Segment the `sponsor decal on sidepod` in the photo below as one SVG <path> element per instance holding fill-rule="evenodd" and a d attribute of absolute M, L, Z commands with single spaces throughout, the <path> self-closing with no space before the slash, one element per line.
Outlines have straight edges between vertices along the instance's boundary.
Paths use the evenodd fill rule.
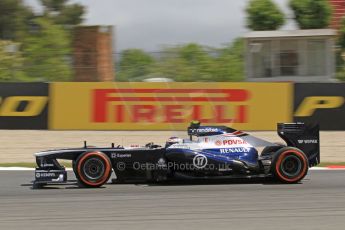
<path fill-rule="evenodd" d="M 220 153 L 243 153 L 250 152 L 250 148 L 240 147 L 236 148 L 231 148 L 219 149 L 220 151 Z"/>

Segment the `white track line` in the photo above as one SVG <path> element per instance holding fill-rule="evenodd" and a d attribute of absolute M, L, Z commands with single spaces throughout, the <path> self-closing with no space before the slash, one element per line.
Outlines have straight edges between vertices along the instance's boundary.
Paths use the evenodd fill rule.
<path fill-rule="evenodd" d="M 308 169 L 311 170 L 332 170 L 330 171 L 339 170 L 345 170 L 345 168 L 335 168 L 321 167 L 315 167 Z"/>
<path fill-rule="evenodd" d="M 19 167 L 0 167 L 0 171 L 31 171 L 35 170 L 35 168 Z"/>

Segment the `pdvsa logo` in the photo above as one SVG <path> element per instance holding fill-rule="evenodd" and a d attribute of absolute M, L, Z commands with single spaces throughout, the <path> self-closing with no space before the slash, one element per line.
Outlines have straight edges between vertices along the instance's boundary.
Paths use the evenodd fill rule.
<path fill-rule="evenodd" d="M 222 141 L 220 140 L 215 141 L 215 145 L 220 146 L 222 145 L 227 146 L 235 145 L 248 144 L 247 142 L 241 139 L 227 139 Z"/>
<path fill-rule="evenodd" d="M 222 145 L 222 141 L 220 140 L 216 140 L 215 143 L 215 145 L 220 146 Z"/>
<path fill-rule="evenodd" d="M 249 91 L 242 89 L 139 89 L 96 89 L 92 91 L 93 104 L 91 122 L 102 123 L 124 123 L 128 122 L 133 123 L 145 122 L 154 123 L 186 123 L 192 120 L 197 120 L 203 123 L 247 123 Z"/>

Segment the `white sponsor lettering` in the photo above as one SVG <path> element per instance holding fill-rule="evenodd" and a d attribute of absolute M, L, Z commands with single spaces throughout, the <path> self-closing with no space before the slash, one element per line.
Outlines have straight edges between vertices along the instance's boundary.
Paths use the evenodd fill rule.
<path fill-rule="evenodd" d="M 55 165 L 53 164 L 43 163 L 39 166 L 44 167 L 52 167 Z"/>
<path fill-rule="evenodd" d="M 318 140 L 314 139 L 310 139 L 312 140 L 298 140 L 299 145 L 300 144 L 304 144 L 302 143 L 307 144 L 317 144 L 318 142 Z"/>
<path fill-rule="evenodd" d="M 200 128 L 198 129 L 193 129 L 190 131 L 200 133 L 215 132 L 219 132 L 219 129 L 217 128 Z"/>
<path fill-rule="evenodd" d="M 112 153 L 111 156 L 111 158 L 128 158 L 132 157 L 130 153 Z"/>
<path fill-rule="evenodd" d="M 45 177 L 55 177 L 56 176 L 55 173 L 36 173 L 36 178 Z"/>
<path fill-rule="evenodd" d="M 248 153 L 250 150 L 250 148 L 240 147 L 236 148 L 232 148 L 220 149 L 220 153 Z"/>
<path fill-rule="evenodd" d="M 185 145 L 181 144 L 174 144 L 169 147 L 169 148 L 176 149 L 174 148 L 181 149 L 190 149 L 190 146 Z"/>

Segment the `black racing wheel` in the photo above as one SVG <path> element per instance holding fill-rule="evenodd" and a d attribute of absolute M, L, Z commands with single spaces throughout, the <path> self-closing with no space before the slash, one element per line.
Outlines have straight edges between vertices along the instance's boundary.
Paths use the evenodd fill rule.
<path fill-rule="evenodd" d="M 290 147 L 285 147 L 275 152 L 271 166 L 272 172 L 277 179 L 284 183 L 296 183 L 302 180 L 306 175 L 308 171 L 308 160 L 305 154 L 300 150 L 296 148 Z"/>
<path fill-rule="evenodd" d="M 83 186 L 88 187 L 99 187 L 106 183 L 109 179 L 111 175 L 112 169 L 111 163 L 109 157 L 105 154 L 101 152 L 85 152 L 78 157 L 75 163 L 74 170 L 79 183 Z"/>

